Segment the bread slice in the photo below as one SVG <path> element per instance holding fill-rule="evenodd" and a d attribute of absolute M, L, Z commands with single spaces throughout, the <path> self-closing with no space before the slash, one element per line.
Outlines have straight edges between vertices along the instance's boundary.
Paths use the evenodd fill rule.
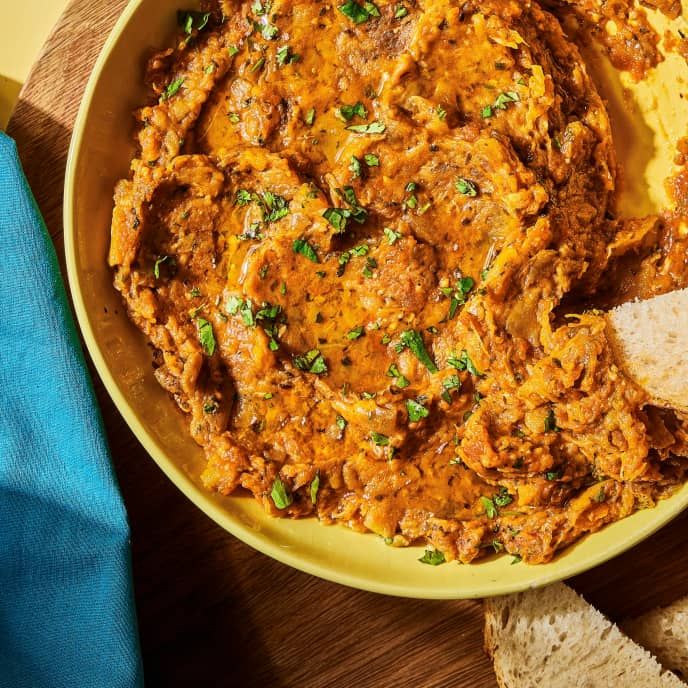
<path fill-rule="evenodd" d="M 485 649 L 492 658 L 499 685 L 503 688 L 658 688 L 686 686 L 676 676 L 657 663 L 650 653 L 623 635 L 617 627 L 566 585 L 560 583 L 544 588 L 485 601 Z"/>
<path fill-rule="evenodd" d="M 629 620 L 621 624 L 622 629 L 634 640 L 642 645 L 655 654 L 661 663 L 667 668 L 679 672 L 684 678 L 688 678 L 688 595 L 667 607 L 654 609 L 635 619 Z"/>
<path fill-rule="evenodd" d="M 611 338 L 617 350 L 619 362 L 624 371 L 651 395 L 654 405 L 673 408 L 688 413 L 688 289 L 682 289 L 643 301 L 628 302 L 610 311 L 608 315 Z"/>

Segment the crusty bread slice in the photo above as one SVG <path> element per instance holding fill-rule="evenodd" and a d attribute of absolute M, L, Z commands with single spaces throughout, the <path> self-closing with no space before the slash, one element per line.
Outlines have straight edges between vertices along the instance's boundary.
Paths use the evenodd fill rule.
<path fill-rule="evenodd" d="M 688 413 L 688 289 L 682 289 L 643 301 L 628 302 L 610 311 L 608 317 L 611 337 L 619 355 L 619 362 L 627 374 L 649 393 L 655 405 L 673 408 Z"/>
<path fill-rule="evenodd" d="M 657 663 L 650 653 L 622 634 L 618 628 L 566 585 L 559 583 L 545 588 L 485 601 L 485 648 L 493 660 L 499 685 L 503 688 L 656 688 L 685 686 L 676 676 Z"/>
<path fill-rule="evenodd" d="M 664 667 L 680 672 L 684 678 L 688 678 L 688 595 L 667 607 L 654 609 L 639 617 L 622 623 L 621 627 L 631 638 L 655 654 Z"/>

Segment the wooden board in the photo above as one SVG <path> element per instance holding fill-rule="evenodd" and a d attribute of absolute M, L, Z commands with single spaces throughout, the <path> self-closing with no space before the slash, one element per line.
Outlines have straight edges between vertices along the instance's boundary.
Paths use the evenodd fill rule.
<path fill-rule="evenodd" d="M 305 686 L 309 688 L 455 688 L 492 688 L 496 685 L 489 662 L 482 653 L 481 605 L 474 601 L 412 601 L 355 591 L 297 572 L 252 550 L 215 525 L 180 494 L 147 455 L 122 420 L 94 373 L 97 394 L 102 408 L 113 458 L 131 521 L 135 588 L 147 686 Z M 87 78 L 98 53 L 126 0 L 73 0 L 53 31 L 25 86 L 7 130 L 17 141 L 26 172 L 64 267 L 61 212 L 65 163 L 72 126 Z M 630 552 L 572 581 L 573 586 L 615 620 L 688 593 L 688 530 L 684 516 Z"/>

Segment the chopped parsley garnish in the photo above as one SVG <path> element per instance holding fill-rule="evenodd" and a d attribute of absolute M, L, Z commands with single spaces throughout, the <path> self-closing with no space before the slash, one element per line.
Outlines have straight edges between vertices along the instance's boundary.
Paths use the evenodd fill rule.
<path fill-rule="evenodd" d="M 315 110 L 314 108 L 310 108 L 307 112 L 305 116 L 305 122 L 308 126 L 312 126 L 314 122 L 315 118 Z"/>
<path fill-rule="evenodd" d="M 550 481 L 554 481 L 558 480 L 561 476 L 561 475 L 560 471 L 549 471 L 545 473 L 546 480 Z"/>
<path fill-rule="evenodd" d="M 191 35 L 193 30 L 202 31 L 207 25 L 212 13 L 206 12 L 201 12 L 193 10 L 177 10 L 177 21 L 179 26 L 182 27 L 187 35 Z"/>
<path fill-rule="evenodd" d="M 400 19 L 408 15 L 408 9 L 404 6 L 400 4 L 396 8 L 394 16 L 396 19 Z"/>
<path fill-rule="evenodd" d="M 352 257 L 357 256 L 361 257 L 367 255 L 369 248 L 366 244 L 362 244 L 347 251 L 341 253 L 338 259 L 339 266 L 337 270 L 337 276 L 341 277 L 344 273 L 346 265 L 349 263 Z"/>
<path fill-rule="evenodd" d="M 407 399 L 405 402 L 410 422 L 417 422 L 429 416 L 429 410 L 421 403 L 412 399 Z"/>
<path fill-rule="evenodd" d="M 189 294 L 191 297 L 196 298 L 201 296 L 201 291 L 198 287 L 194 287 L 190 290 Z"/>
<path fill-rule="evenodd" d="M 373 154 L 364 154 L 364 160 L 367 166 L 372 167 L 379 166 L 379 159 L 377 155 Z"/>
<path fill-rule="evenodd" d="M 350 340 L 355 340 L 363 336 L 364 332 L 364 327 L 360 325 L 354 328 L 347 333 L 347 338 Z"/>
<path fill-rule="evenodd" d="M 352 219 L 360 225 L 366 221 L 368 214 L 367 210 L 359 205 L 353 187 L 346 186 L 341 189 L 336 189 L 337 193 L 347 204 L 349 208 L 329 208 L 324 211 L 322 215 L 337 233 L 343 233 L 346 228 L 348 219 Z"/>
<path fill-rule="evenodd" d="M 234 112 L 229 112 L 227 115 L 231 123 L 236 124 L 240 122 L 240 119 L 239 115 Z"/>
<path fill-rule="evenodd" d="M 383 434 L 373 431 L 370 435 L 371 442 L 377 446 L 389 446 L 389 437 Z"/>
<path fill-rule="evenodd" d="M 405 190 L 406 193 L 410 195 L 405 199 L 403 204 L 405 208 L 415 209 L 418 204 L 418 200 L 415 192 L 417 189 L 417 184 L 412 181 L 406 185 Z"/>
<path fill-rule="evenodd" d="M 182 76 L 168 84 L 168 85 L 163 92 L 160 97 L 160 102 L 166 101 L 173 96 L 179 91 L 185 80 Z"/>
<path fill-rule="evenodd" d="M 350 0 L 339 6 L 339 10 L 356 24 L 360 24 L 365 22 L 374 17 L 380 17 L 379 9 L 371 2 L 365 1 L 361 4 L 360 4 L 354 0 Z"/>
<path fill-rule="evenodd" d="M 355 115 L 363 119 L 367 118 L 367 108 L 359 101 L 352 105 L 344 104 L 339 107 L 336 112 L 343 119 L 348 122 L 352 120 Z"/>
<path fill-rule="evenodd" d="M 355 133 L 364 134 L 379 134 L 383 133 L 386 129 L 386 125 L 378 121 L 376 121 L 366 124 L 348 125 L 346 129 Z"/>
<path fill-rule="evenodd" d="M 293 361 L 295 366 L 300 370 L 313 373 L 319 375 L 326 374 L 328 371 L 327 365 L 321 353 L 318 349 L 313 349 L 301 355 L 294 357 Z"/>
<path fill-rule="evenodd" d="M 558 432 L 561 430 L 557 425 L 554 410 L 550 409 L 544 421 L 544 433 L 554 432 Z"/>
<path fill-rule="evenodd" d="M 454 355 L 449 357 L 447 360 L 448 364 L 460 371 L 467 371 L 471 374 L 477 377 L 483 377 L 484 375 L 476 367 L 466 350 L 462 350 L 458 357 Z"/>
<path fill-rule="evenodd" d="M 484 496 L 480 496 L 480 502 L 483 507 L 486 514 L 488 518 L 493 519 L 498 515 L 498 511 L 492 499 Z"/>
<path fill-rule="evenodd" d="M 320 476 L 317 472 L 310 485 L 309 489 L 310 497 L 312 504 L 315 505 L 317 500 L 317 495 L 319 490 L 320 482 Z"/>
<path fill-rule="evenodd" d="M 366 259 L 366 264 L 362 271 L 363 275 L 367 278 L 372 278 L 374 273 L 372 271 L 378 267 L 377 261 L 374 258 L 368 257 Z"/>
<path fill-rule="evenodd" d="M 458 309 L 459 305 L 464 305 L 466 301 L 467 296 L 473 288 L 475 284 L 474 280 L 470 277 L 463 277 L 458 280 L 454 289 L 450 287 L 440 289 L 444 295 L 451 297 L 450 305 L 448 313 L 444 321 L 448 321 L 454 318 Z"/>
<path fill-rule="evenodd" d="M 490 544 L 493 548 L 496 553 L 500 553 L 504 551 L 504 544 L 499 541 L 495 539 Z"/>
<path fill-rule="evenodd" d="M 514 556 L 513 554 L 512 560 L 510 565 L 514 565 L 520 563 L 522 560 L 522 556 L 519 554 L 515 554 Z"/>
<path fill-rule="evenodd" d="M 435 110 L 437 115 L 439 119 L 443 121 L 446 119 L 447 111 L 440 105 L 438 105 Z"/>
<path fill-rule="evenodd" d="M 384 234 L 389 244 L 392 245 L 402 237 L 402 234 L 399 232 L 385 226 L 384 230 Z"/>
<path fill-rule="evenodd" d="M 443 390 L 441 394 L 441 398 L 448 404 L 452 403 L 451 391 L 461 389 L 461 382 L 460 378 L 456 375 L 452 375 L 443 380 L 442 384 Z"/>
<path fill-rule="evenodd" d="M 432 373 L 438 372 L 438 368 L 426 349 L 421 333 L 414 330 L 406 330 L 400 334 L 400 345 L 396 348 L 400 351 L 406 348 L 410 350 L 423 365 Z"/>
<path fill-rule="evenodd" d="M 438 550 L 425 550 L 424 554 L 418 561 L 424 564 L 427 564 L 433 566 L 437 566 L 442 564 L 446 561 L 444 553 Z"/>
<path fill-rule="evenodd" d="M 232 57 L 239 53 L 239 48 L 235 45 L 230 45 L 228 48 L 228 52 L 231 58 Z"/>
<path fill-rule="evenodd" d="M 293 501 L 292 495 L 287 492 L 285 485 L 279 477 L 276 477 L 272 485 L 271 496 L 273 502 L 278 509 L 284 509 L 291 505 Z"/>
<path fill-rule="evenodd" d="M 235 201 L 237 205 L 242 206 L 249 204 L 253 200 L 253 196 L 248 190 L 244 189 L 239 189 L 236 193 L 236 197 Z"/>
<path fill-rule="evenodd" d="M 341 208 L 327 208 L 322 214 L 329 224 L 334 228 L 337 233 L 342 233 L 345 231 L 348 217 L 348 210 Z"/>
<path fill-rule="evenodd" d="M 153 271 L 155 279 L 160 279 L 160 265 L 168 260 L 169 256 L 165 255 L 164 256 L 157 258 L 155 262 Z"/>
<path fill-rule="evenodd" d="M 508 505 L 513 501 L 513 497 L 509 493 L 506 487 L 501 487 L 498 494 L 494 495 L 493 500 L 496 507 L 500 508 Z"/>
<path fill-rule="evenodd" d="M 265 62 L 265 59 L 266 58 L 262 57 L 250 68 L 249 72 L 254 73 L 258 71 L 264 66 Z"/>
<path fill-rule="evenodd" d="M 205 403 L 203 407 L 204 413 L 211 415 L 217 413 L 218 409 L 218 404 L 214 400 L 210 400 Z"/>
<path fill-rule="evenodd" d="M 477 197 L 478 191 L 476 185 L 472 182 L 464 178 L 458 178 L 455 182 L 455 187 L 458 192 L 464 195 L 471 197 Z"/>
<path fill-rule="evenodd" d="M 280 66 L 291 64 L 299 61 L 300 56 L 291 52 L 290 46 L 285 45 L 280 47 L 277 51 L 276 55 L 277 59 L 277 64 Z"/>
<path fill-rule="evenodd" d="M 339 415 L 337 415 L 335 421 L 336 425 L 339 429 L 342 434 L 348 424 L 348 422 L 343 416 Z"/>
<path fill-rule="evenodd" d="M 263 207 L 263 220 L 267 223 L 274 222 L 286 216 L 289 212 L 288 201 L 283 197 L 268 191 L 264 191 L 258 202 Z"/>
<path fill-rule="evenodd" d="M 211 323 L 205 319 L 201 318 L 197 318 L 197 324 L 199 340 L 203 349 L 207 355 L 211 356 L 214 354 L 216 347 L 216 343 Z"/>
<path fill-rule="evenodd" d="M 395 386 L 401 389 L 408 387 L 410 383 L 406 377 L 402 375 L 398 368 L 396 364 L 391 364 L 388 369 L 387 376 L 394 378 L 394 382 Z"/>
<path fill-rule="evenodd" d="M 261 33 L 263 37 L 267 40 L 273 40 L 278 36 L 279 30 L 275 25 L 269 23 L 262 25 Z"/>
<path fill-rule="evenodd" d="M 361 176 L 361 162 L 356 156 L 352 156 L 349 166 L 349 170 L 351 171 L 353 178 L 357 178 Z"/>
<path fill-rule="evenodd" d="M 596 502 L 600 503 L 605 501 L 606 499 L 606 495 L 605 484 L 601 485 L 599 491 L 595 496 L 594 498 Z"/>
<path fill-rule="evenodd" d="M 316 252 L 314 248 L 309 244 L 307 240 L 303 239 L 294 240 L 292 247 L 294 252 L 302 255 L 312 262 L 316 263 L 320 262 Z"/>
<path fill-rule="evenodd" d="M 499 94 L 492 105 L 485 106 L 482 110 L 481 113 L 482 118 L 486 119 L 492 117 L 495 110 L 506 110 L 510 103 L 520 102 L 520 98 L 518 92 L 510 91 Z"/>

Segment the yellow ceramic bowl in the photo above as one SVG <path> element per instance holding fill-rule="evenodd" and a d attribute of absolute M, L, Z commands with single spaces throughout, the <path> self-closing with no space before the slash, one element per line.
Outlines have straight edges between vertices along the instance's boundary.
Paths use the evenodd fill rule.
<path fill-rule="evenodd" d="M 675 516 L 688 504 L 688 485 L 652 510 L 642 511 L 583 540 L 557 557 L 554 562 L 542 566 L 511 565 L 511 557 L 492 557 L 468 567 L 450 563 L 436 568 L 418 563 L 423 550 L 417 547 L 401 549 L 388 547 L 377 535 L 355 533 L 343 527 L 325 527 L 313 519 L 292 521 L 267 517 L 251 497 L 222 498 L 205 492 L 198 479 L 203 453 L 191 439 L 179 411 L 153 378 L 150 352 L 140 334 L 128 320 L 118 294 L 114 291 L 106 262 L 113 188 L 117 179 L 126 176 L 133 152 L 131 112 L 146 99 L 141 84 L 144 60 L 150 48 L 168 43 L 175 29 L 175 7 L 166 0 L 132 0 L 113 30 L 91 75 L 75 126 L 67 168 L 64 204 L 65 239 L 70 287 L 83 336 L 98 371 L 120 412 L 148 452 L 180 490 L 221 526 L 257 550 L 299 569 L 349 586 L 394 595 L 423 598 L 466 598 L 505 594 L 567 578 L 607 560 L 647 537 Z M 622 105 L 619 117 L 625 136 L 651 131 L 637 113 L 630 118 Z M 643 205 L 653 205 L 653 194 L 644 189 L 633 197 Z M 641 155 L 641 181 L 652 156 Z M 688 112 L 676 112 L 674 121 L 688 121 Z M 655 140 L 653 150 L 662 147 Z M 661 183 L 654 190 L 661 195 Z M 620 88 L 614 81 L 611 90 Z"/>

